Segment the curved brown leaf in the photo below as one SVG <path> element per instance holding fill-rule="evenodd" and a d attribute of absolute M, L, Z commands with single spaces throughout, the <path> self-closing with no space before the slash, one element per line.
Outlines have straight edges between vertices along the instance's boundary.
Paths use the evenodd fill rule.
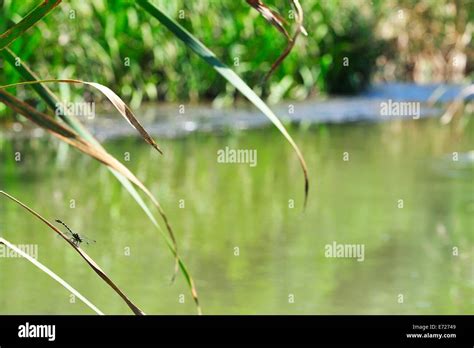
<path fill-rule="evenodd" d="M 266 20 L 280 31 L 284 35 L 287 40 L 287 46 L 285 49 L 273 64 L 270 70 L 266 74 L 262 82 L 266 82 L 273 73 L 280 65 L 292 50 L 300 33 L 307 35 L 307 33 L 303 25 L 303 10 L 298 0 L 291 0 L 293 6 L 295 11 L 296 30 L 292 37 L 283 25 L 286 21 L 277 12 L 273 11 L 260 0 L 246 0 L 248 4 L 255 8 Z"/>
<path fill-rule="evenodd" d="M 92 86 L 106 96 L 123 117 L 128 121 L 130 125 L 138 131 L 145 141 L 151 145 L 161 154 L 164 154 L 157 144 L 140 123 L 132 111 L 122 99 L 114 92 L 109 88 L 98 83 L 72 79 L 49 79 L 47 80 L 43 80 L 25 81 L 7 85 L 0 86 L 1 89 L 23 85 L 31 85 L 45 83 L 58 83 L 81 84 Z"/>
<path fill-rule="evenodd" d="M 269 23 L 275 27 L 289 40 L 292 39 L 283 25 L 287 23 L 282 16 L 276 12 L 272 10 L 260 0 L 246 0 L 248 4 L 255 8 Z"/>

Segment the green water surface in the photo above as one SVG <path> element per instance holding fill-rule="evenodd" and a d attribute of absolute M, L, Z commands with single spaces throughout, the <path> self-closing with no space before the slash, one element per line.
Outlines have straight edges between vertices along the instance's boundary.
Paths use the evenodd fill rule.
<path fill-rule="evenodd" d="M 144 142 L 134 138 L 105 142 L 106 148 L 129 167 L 150 189 L 165 209 L 176 233 L 181 254 L 195 280 L 204 314 L 473 314 L 474 162 L 466 153 L 474 148 L 473 127 L 469 126 L 461 134 L 440 125 L 438 120 L 413 121 L 291 128 L 291 133 L 307 159 L 311 183 L 308 208 L 302 212 L 303 176 L 294 152 L 275 129 L 266 129 L 219 135 L 195 134 L 183 139 L 158 140 L 166 154 L 161 156 Z M 72 148 L 68 149 L 46 136 L 28 141 L 19 139 L 4 141 L 2 148 L 1 184 L 3 189 L 29 205 L 51 221 L 58 218 L 77 231 L 98 242 L 84 248 L 136 304 L 149 314 L 195 314 L 195 307 L 182 275 L 171 285 L 173 259 L 162 238 L 135 202 L 105 167 Z M 77 253 L 43 224 L 12 202 L 1 198 L 0 235 L 16 244 L 38 245 L 38 259 L 68 282 L 106 314 L 130 314 L 128 307 L 84 262 Z M 94 314 L 80 300 L 72 301 L 69 292 L 24 259 L 0 257 L 0 314 Z M 257 150 L 257 165 L 217 163 L 217 151 L 226 147 Z M 325 245 L 334 243 L 364 245 L 364 260 L 325 257 Z M 22 154 L 21 162 L 13 161 L 16 150 Z M 459 161 L 453 161 L 453 152 L 459 153 Z"/>

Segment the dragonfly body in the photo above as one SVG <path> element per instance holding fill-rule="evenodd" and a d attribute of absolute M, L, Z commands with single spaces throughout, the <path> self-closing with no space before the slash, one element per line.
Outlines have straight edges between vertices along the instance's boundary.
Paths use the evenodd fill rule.
<path fill-rule="evenodd" d="M 76 233 L 72 233 L 72 239 L 73 243 L 77 244 L 75 245 L 78 246 L 81 242 L 82 244 L 83 240 L 80 236 L 80 235 Z"/>
<path fill-rule="evenodd" d="M 67 233 L 70 237 L 70 241 L 77 247 L 82 243 L 84 242 L 87 244 L 95 243 L 95 240 L 91 240 L 83 236 L 82 236 L 75 232 L 70 229 L 65 223 L 58 219 L 55 221 L 63 225 L 68 231 Z"/>

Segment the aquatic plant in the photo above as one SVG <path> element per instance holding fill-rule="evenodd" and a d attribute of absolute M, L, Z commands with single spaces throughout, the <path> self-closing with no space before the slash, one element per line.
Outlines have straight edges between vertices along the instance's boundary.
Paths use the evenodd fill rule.
<path fill-rule="evenodd" d="M 51 11 L 60 4 L 61 0 L 53 2 L 45 0 L 18 23 L 11 26 L 0 38 L 0 52 L 5 61 L 26 81 L 10 83 L 0 86 L 0 101 L 14 112 L 22 115 L 62 141 L 105 165 L 131 195 L 163 237 L 175 260 L 175 269 L 173 277 L 180 270 L 186 281 L 199 313 L 201 312 L 197 291 L 193 280 L 178 252 L 178 245 L 168 218 L 157 200 L 149 190 L 130 170 L 107 151 L 86 129 L 75 115 L 66 113 L 58 107 L 59 99 L 46 85 L 47 83 L 68 84 L 80 84 L 92 87 L 100 91 L 113 105 L 117 110 L 139 133 L 142 138 L 160 153 L 162 151 L 140 123 L 128 105 L 111 89 L 103 84 L 75 79 L 40 79 L 25 62 L 8 47 Z M 137 1 L 143 9 L 161 22 L 179 39 L 219 73 L 261 111 L 269 118 L 291 145 L 296 153 L 303 169 L 305 186 L 304 201 L 306 205 L 309 185 L 305 161 L 298 147 L 275 114 L 237 74 L 223 64 L 208 48 L 162 11 L 147 1 Z M 92 259 L 48 221 L 26 205 L 2 190 L 2 195 L 11 199 L 41 220 L 68 242 L 94 270 L 98 275 L 116 291 L 129 306 L 135 314 L 143 314 L 104 273 Z M 44 112 L 6 91 L 22 85 L 31 86 L 38 95 L 46 104 L 49 110 Z M 166 227 L 166 232 L 161 228 L 152 212 L 139 193 L 144 193 L 158 211 Z M 48 113 L 54 111 L 54 117 Z"/>

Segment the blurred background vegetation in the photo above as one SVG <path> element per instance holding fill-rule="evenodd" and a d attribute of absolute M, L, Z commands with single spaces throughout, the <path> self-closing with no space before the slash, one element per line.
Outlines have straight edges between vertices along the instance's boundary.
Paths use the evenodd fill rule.
<path fill-rule="evenodd" d="M 371 81 L 460 82 L 473 78 L 473 54 L 471 38 L 473 29 L 474 0 L 392 0 L 382 1 L 306 0 L 302 2 L 305 13 L 304 24 L 309 33 L 308 37 L 300 36 L 294 49 L 263 88 L 262 78 L 286 46 L 285 39 L 244 1 L 214 0 L 184 1 L 157 0 L 153 2 L 175 18 L 202 41 L 272 104 L 284 98 L 301 100 L 314 95 L 328 94 L 352 94 L 362 91 Z M 166 29 L 130 1 L 97 0 L 91 1 L 72 0 L 64 3 L 22 37 L 11 45 L 11 49 L 31 66 L 41 78 L 76 78 L 102 83 L 111 87 L 135 108 L 145 101 L 213 101 L 218 106 L 232 104 L 239 95 L 214 70 L 195 56 Z M 10 20 L 18 22 L 37 2 L 27 1 L 0 0 L 0 32 L 4 32 L 10 25 Z M 285 0 L 269 0 L 265 2 L 289 21 L 290 2 Z M 11 67 L 2 62 L 1 84 L 17 82 L 20 78 Z M 74 95 L 74 89 L 64 84 L 59 91 L 60 97 L 71 101 L 84 95 Z M 346 56 L 349 60 L 348 66 L 342 64 Z"/>

